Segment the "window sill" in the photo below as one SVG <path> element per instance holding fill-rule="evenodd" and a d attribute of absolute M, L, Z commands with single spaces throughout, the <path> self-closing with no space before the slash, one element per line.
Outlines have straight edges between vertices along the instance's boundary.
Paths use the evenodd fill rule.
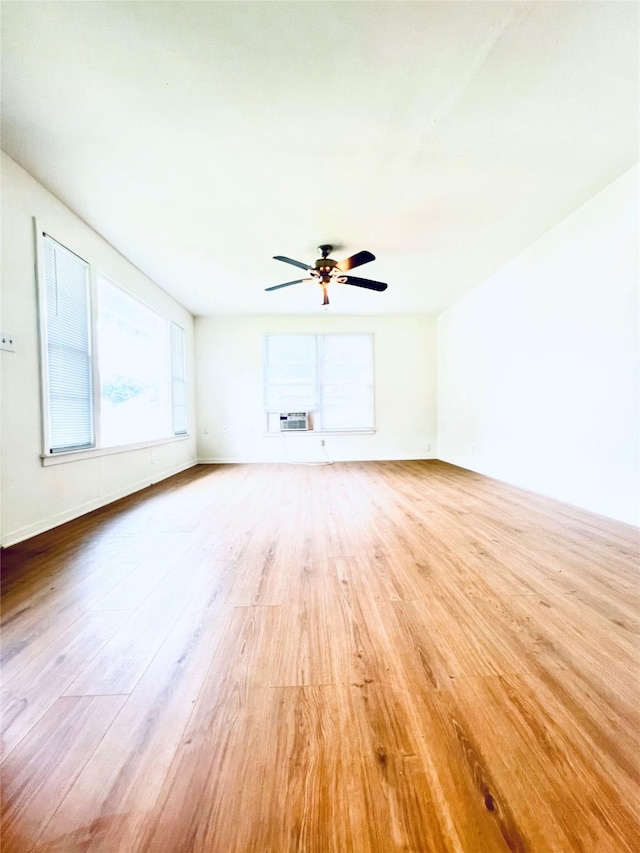
<path fill-rule="evenodd" d="M 375 429 L 355 429 L 333 430 L 321 430 L 310 429 L 306 430 L 289 430 L 267 431 L 263 433 L 264 437 L 274 437 L 294 435 L 312 435 L 316 436 L 335 435 L 368 435 L 375 434 Z"/>
<path fill-rule="evenodd" d="M 143 442 L 104 448 L 92 448 L 85 450 L 72 451 L 49 454 L 41 454 L 41 463 L 43 467 L 72 462 L 98 457 L 105 456 L 163 445 L 179 441 L 183 441 L 190 438 L 190 434 L 185 434 Z"/>

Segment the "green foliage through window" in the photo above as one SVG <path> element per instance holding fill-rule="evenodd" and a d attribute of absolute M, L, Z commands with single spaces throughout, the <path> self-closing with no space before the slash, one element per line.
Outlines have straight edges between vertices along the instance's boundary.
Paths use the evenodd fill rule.
<path fill-rule="evenodd" d="M 146 387 L 129 378 L 117 377 L 114 380 L 102 385 L 101 393 L 101 397 L 109 401 L 114 404 L 118 404 L 144 393 Z"/>

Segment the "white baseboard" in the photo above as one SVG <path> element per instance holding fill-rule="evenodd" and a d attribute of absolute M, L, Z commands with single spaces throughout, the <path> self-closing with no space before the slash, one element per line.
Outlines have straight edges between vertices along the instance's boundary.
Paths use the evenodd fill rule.
<path fill-rule="evenodd" d="M 197 464 L 266 464 L 282 462 L 286 462 L 286 459 L 245 459 L 234 457 L 202 457 L 198 459 Z M 363 459 L 359 458 L 349 459 L 340 459 L 335 461 L 345 462 L 382 461 L 431 460 L 437 459 L 436 455 L 432 453 L 425 454 L 395 456 L 389 456 L 378 459 Z"/>
<path fill-rule="evenodd" d="M 2 547 L 6 548 L 68 522 L 134 493 L 171 477 L 198 464 L 198 460 L 192 460 L 166 473 L 131 484 L 124 488 L 93 499 L 73 508 L 48 517 L 44 520 L 3 534 Z"/>
<path fill-rule="evenodd" d="M 248 459 L 244 459 L 233 457 L 207 457 L 203 458 L 199 458 L 197 464 L 247 464 L 254 463 L 258 464 L 262 460 Z"/>

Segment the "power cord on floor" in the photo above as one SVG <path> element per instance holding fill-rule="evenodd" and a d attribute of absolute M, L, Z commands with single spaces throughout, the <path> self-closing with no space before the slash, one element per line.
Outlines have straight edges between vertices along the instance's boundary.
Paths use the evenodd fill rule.
<path fill-rule="evenodd" d="M 326 457 L 326 461 L 296 461 L 291 458 L 290 449 L 287 439 L 287 431 L 283 430 L 281 432 L 285 449 L 286 460 L 288 464 L 294 465 L 317 466 L 325 466 L 334 464 L 334 460 L 329 457 L 324 440 L 321 441 L 321 446 Z"/>

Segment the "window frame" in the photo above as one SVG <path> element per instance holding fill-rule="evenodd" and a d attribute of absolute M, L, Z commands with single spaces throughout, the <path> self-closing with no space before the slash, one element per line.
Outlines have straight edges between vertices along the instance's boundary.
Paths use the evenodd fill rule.
<path fill-rule="evenodd" d="M 102 271 L 94 261 L 83 257 L 55 236 L 34 216 L 33 221 L 34 231 L 36 294 L 38 309 L 38 336 L 40 379 L 41 431 L 41 465 L 48 466 L 137 450 L 185 440 L 191 437 L 189 429 L 189 401 L 188 396 L 189 382 L 186 353 L 186 330 L 180 323 L 150 305 Z M 122 290 L 125 294 L 162 318 L 166 323 L 166 330 L 169 371 L 166 380 L 169 393 L 169 413 L 168 422 L 171 432 L 165 436 L 120 445 L 102 446 L 100 431 L 100 372 L 97 337 L 98 311 L 97 278 L 99 274 Z M 94 437 L 94 444 L 89 447 L 56 451 L 51 451 L 51 409 L 49 401 L 49 375 L 47 305 L 44 254 L 44 240 L 46 236 L 88 266 L 88 299 L 92 389 L 91 396 Z M 174 432 L 171 332 L 172 324 L 183 330 L 182 349 L 186 415 L 186 432 Z"/>

